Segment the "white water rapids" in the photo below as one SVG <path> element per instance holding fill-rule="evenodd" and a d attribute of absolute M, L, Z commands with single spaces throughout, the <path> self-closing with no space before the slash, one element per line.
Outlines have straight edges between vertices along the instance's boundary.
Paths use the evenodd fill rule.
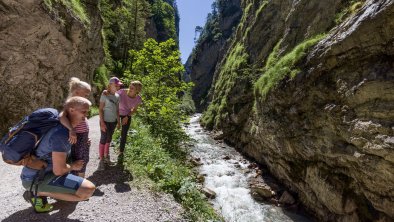
<path fill-rule="evenodd" d="M 199 168 L 199 173 L 205 175 L 204 186 L 212 190 L 216 193 L 216 198 L 212 200 L 214 207 L 223 217 L 227 222 L 275 222 L 302 221 L 310 221 L 299 215 L 293 214 L 273 205 L 260 203 L 254 200 L 251 196 L 247 181 L 249 176 L 254 176 L 248 166 L 251 163 L 247 160 L 233 148 L 226 145 L 217 145 L 216 143 L 199 124 L 200 114 L 196 114 L 191 119 L 190 124 L 185 129 L 188 135 L 196 141 L 192 149 L 191 155 L 195 158 L 201 158 L 202 165 Z"/>

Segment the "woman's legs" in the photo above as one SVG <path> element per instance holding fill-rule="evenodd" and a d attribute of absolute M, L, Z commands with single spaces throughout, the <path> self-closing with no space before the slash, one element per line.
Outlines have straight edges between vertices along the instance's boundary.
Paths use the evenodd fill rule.
<path fill-rule="evenodd" d="M 127 136 L 129 128 L 130 128 L 131 118 L 130 116 L 121 116 L 121 120 L 122 119 L 126 117 L 128 118 L 128 120 L 126 124 L 124 125 L 122 125 L 121 132 L 120 144 L 119 148 L 121 154 L 122 153 L 124 152 L 125 145 L 127 141 Z"/>

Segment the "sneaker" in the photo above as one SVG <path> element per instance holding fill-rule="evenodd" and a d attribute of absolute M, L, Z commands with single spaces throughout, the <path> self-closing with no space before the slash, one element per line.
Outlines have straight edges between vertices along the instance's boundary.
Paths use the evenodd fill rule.
<path fill-rule="evenodd" d="M 105 170 L 105 166 L 104 159 L 101 159 L 99 162 L 98 169 L 96 170 L 102 171 L 100 170 Z"/>
<path fill-rule="evenodd" d="M 40 213 L 44 213 L 49 212 L 53 210 L 53 205 L 49 204 L 46 197 L 40 197 L 34 198 L 35 197 L 31 198 L 32 202 L 32 203 L 34 207 L 35 212 Z"/>
<path fill-rule="evenodd" d="M 115 163 L 111 161 L 109 156 L 105 157 L 104 156 L 104 160 L 105 164 L 109 165 L 113 165 Z"/>

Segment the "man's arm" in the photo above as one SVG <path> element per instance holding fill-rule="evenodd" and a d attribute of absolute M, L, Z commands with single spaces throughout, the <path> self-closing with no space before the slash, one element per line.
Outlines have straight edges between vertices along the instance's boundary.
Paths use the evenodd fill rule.
<path fill-rule="evenodd" d="M 131 109 L 130 115 L 132 115 L 137 112 L 137 110 L 139 106 L 139 104 L 137 105 Z"/>
<path fill-rule="evenodd" d="M 62 125 L 68 129 L 69 131 L 69 140 L 68 140 L 71 144 L 75 144 L 77 140 L 77 136 L 75 131 L 71 124 L 69 119 L 68 119 L 66 114 L 63 110 L 59 115 L 59 119 Z"/>
<path fill-rule="evenodd" d="M 101 102 L 100 100 L 99 109 L 99 115 L 100 127 L 101 131 L 106 132 L 106 126 L 104 120 L 104 110 L 105 102 Z"/>
<path fill-rule="evenodd" d="M 65 175 L 66 174 L 73 170 L 79 170 L 82 168 L 83 164 L 83 160 L 79 160 L 72 162 L 74 163 L 68 164 L 66 163 L 67 155 L 67 153 L 63 152 L 52 152 L 53 171 L 54 175 L 59 176 Z"/>

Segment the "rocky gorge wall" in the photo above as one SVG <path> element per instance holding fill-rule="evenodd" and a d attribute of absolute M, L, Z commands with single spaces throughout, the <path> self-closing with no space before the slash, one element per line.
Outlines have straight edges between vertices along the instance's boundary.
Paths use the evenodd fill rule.
<path fill-rule="evenodd" d="M 0 92 L 1 96 L 0 103 L 0 132 L 4 132 L 8 127 L 33 110 L 40 107 L 60 107 L 68 94 L 68 80 L 74 76 L 91 83 L 93 78 L 94 69 L 101 63 L 104 56 L 101 31 L 102 22 L 98 7 L 98 0 L 84 0 L 88 20 L 84 21 L 69 8 L 61 3 L 53 1 L 49 6 L 41 0 L 6 0 L 0 2 Z"/>
<path fill-rule="evenodd" d="M 200 112 L 207 107 L 209 99 L 208 93 L 213 80 L 214 73 L 218 62 L 223 58 L 228 47 L 227 41 L 233 33 L 233 29 L 237 26 L 242 15 L 242 11 L 240 5 L 240 0 L 231 0 L 225 1 L 221 0 L 223 6 L 218 11 L 217 20 L 214 28 L 210 27 L 204 29 L 210 29 L 212 30 L 204 30 L 201 34 L 200 38 L 193 52 L 189 57 L 185 65 L 187 72 L 195 86 L 192 92 L 192 97 L 195 102 L 197 111 Z M 216 33 L 214 33 L 212 29 L 216 29 Z M 215 34 L 221 37 L 215 38 Z"/>
<path fill-rule="evenodd" d="M 394 0 L 345 1 L 291 0 L 243 0 L 243 16 L 226 55 L 216 69 L 211 87 L 212 101 L 201 121 L 208 127 L 223 131 L 226 141 L 234 145 L 242 152 L 268 167 L 270 172 L 297 194 L 300 201 L 304 204 L 320 219 L 326 221 L 392 221 L 394 217 L 394 139 Z"/>

